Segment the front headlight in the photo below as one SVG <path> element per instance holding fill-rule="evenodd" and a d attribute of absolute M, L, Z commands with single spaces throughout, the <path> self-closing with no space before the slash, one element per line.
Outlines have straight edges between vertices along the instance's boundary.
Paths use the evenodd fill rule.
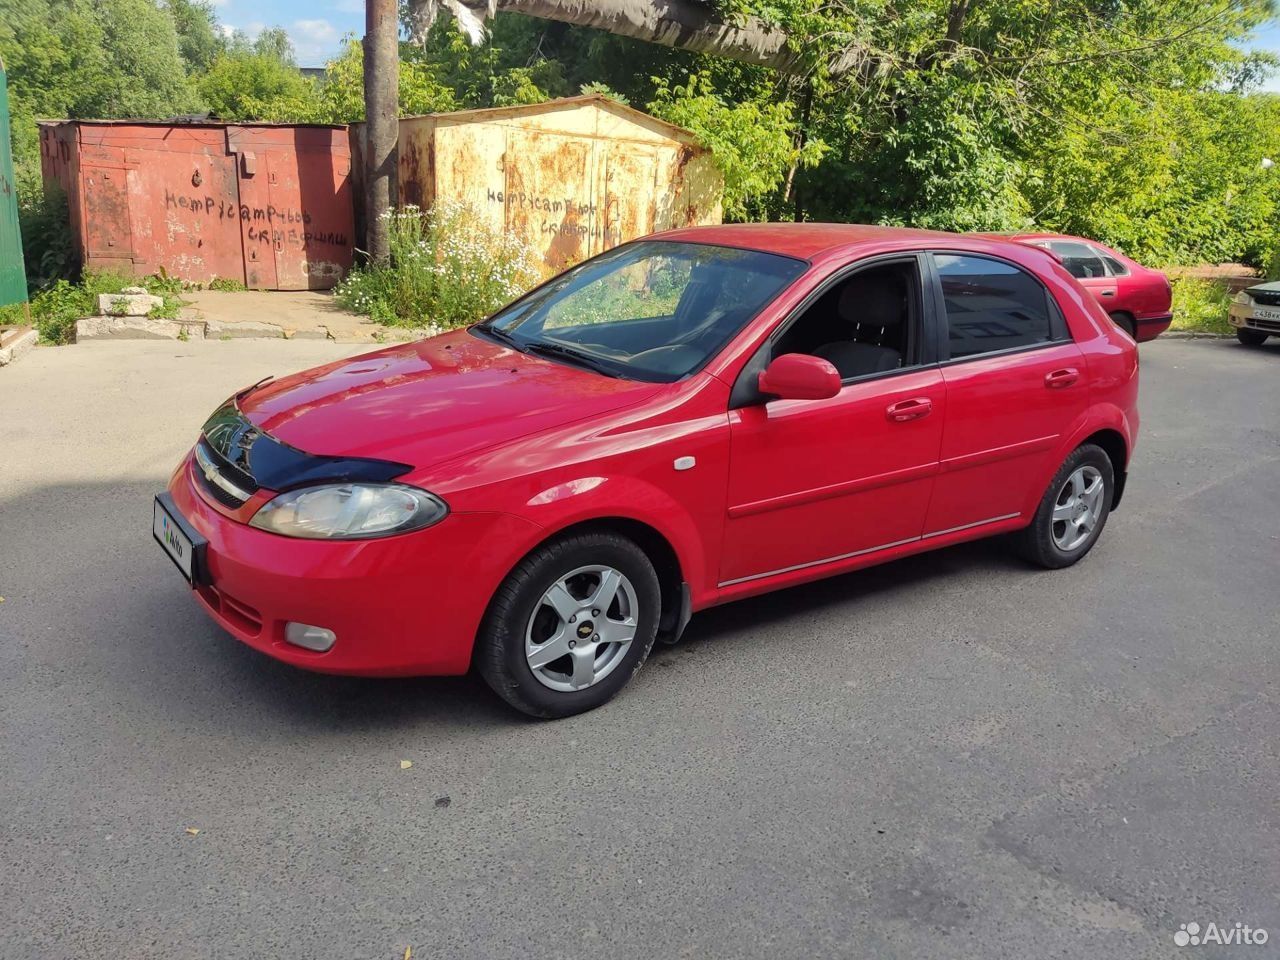
<path fill-rule="evenodd" d="M 1242 291 L 1234 297 L 1234 302 L 1241 305 L 1252 305 L 1253 302 L 1251 297 L 1246 292 Z"/>
<path fill-rule="evenodd" d="M 394 484 L 346 483 L 306 487 L 282 493 L 262 506 L 249 522 L 251 526 L 285 536 L 315 539 L 361 539 L 397 534 L 426 527 L 444 518 L 448 512 L 447 504 L 434 495 L 410 486 Z"/>

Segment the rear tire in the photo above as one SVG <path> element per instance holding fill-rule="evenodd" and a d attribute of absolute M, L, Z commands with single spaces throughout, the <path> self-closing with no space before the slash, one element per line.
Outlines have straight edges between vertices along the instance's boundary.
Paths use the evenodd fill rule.
<path fill-rule="evenodd" d="M 1267 339 L 1269 335 L 1267 334 L 1243 328 L 1236 328 L 1236 337 L 1240 343 L 1249 346 L 1261 346 Z"/>
<path fill-rule="evenodd" d="M 567 536 L 539 547 L 519 563 L 495 593 L 477 639 L 475 664 L 488 685 L 514 708 L 538 719 L 565 717 L 596 708 L 611 699 L 642 666 L 653 645 L 661 612 L 661 593 L 657 575 L 646 554 L 633 542 L 617 534 L 601 531 Z"/>
<path fill-rule="evenodd" d="M 1115 488 L 1114 470 L 1110 459 L 1103 449 L 1093 444 L 1083 444 L 1071 453 L 1053 477 L 1029 525 L 1016 535 L 1016 545 L 1019 553 L 1029 562 L 1048 569 L 1060 569 L 1076 563 L 1090 551 L 1101 534 L 1109 514 Z"/>
<path fill-rule="evenodd" d="M 1110 314 L 1112 321 L 1123 330 L 1132 338 L 1136 338 L 1136 325 L 1133 317 L 1127 313 L 1123 312 L 1115 312 Z"/>

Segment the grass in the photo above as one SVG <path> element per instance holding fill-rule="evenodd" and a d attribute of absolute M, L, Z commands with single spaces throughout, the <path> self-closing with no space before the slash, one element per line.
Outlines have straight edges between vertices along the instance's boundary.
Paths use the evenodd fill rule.
<path fill-rule="evenodd" d="M 1196 278 L 1185 277 L 1172 280 L 1173 297 L 1172 306 L 1173 319 L 1170 330 L 1222 334 L 1231 334 L 1235 331 L 1228 322 L 1228 309 L 1232 298 L 1223 284 Z"/>

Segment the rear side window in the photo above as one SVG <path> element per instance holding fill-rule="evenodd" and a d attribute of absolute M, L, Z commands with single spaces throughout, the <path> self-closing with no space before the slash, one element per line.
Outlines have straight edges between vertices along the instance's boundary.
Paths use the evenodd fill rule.
<path fill-rule="evenodd" d="M 1050 250 L 1058 256 L 1069 273 L 1074 277 L 1081 279 L 1106 277 L 1106 269 L 1100 256 L 1088 244 L 1072 241 L 1051 241 L 1048 245 Z"/>
<path fill-rule="evenodd" d="M 984 257 L 948 254 L 933 254 L 944 298 L 951 360 L 1035 345 L 1063 339 L 1065 324 L 1042 284 L 1029 273 L 1009 263 Z"/>
<path fill-rule="evenodd" d="M 1106 252 L 1095 247 L 1096 248 L 1092 248 L 1095 252 L 1105 264 L 1111 276 L 1127 276 L 1129 272 L 1128 268 L 1115 258 Z"/>

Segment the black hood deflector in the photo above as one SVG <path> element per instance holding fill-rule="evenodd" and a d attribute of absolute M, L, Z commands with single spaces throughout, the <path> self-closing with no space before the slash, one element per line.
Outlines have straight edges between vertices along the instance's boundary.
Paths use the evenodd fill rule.
<path fill-rule="evenodd" d="M 202 442 L 216 457 L 220 466 L 236 484 L 251 493 L 261 487 L 278 492 L 323 483 L 362 482 L 377 483 L 390 481 L 410 471 L 411 465 L 390 461 L 367 458 L 327 456 L 307 453 L 284 443 L 254 425 L 242 414 L 233 398 L 221 406 L 202 427 Z"/>

